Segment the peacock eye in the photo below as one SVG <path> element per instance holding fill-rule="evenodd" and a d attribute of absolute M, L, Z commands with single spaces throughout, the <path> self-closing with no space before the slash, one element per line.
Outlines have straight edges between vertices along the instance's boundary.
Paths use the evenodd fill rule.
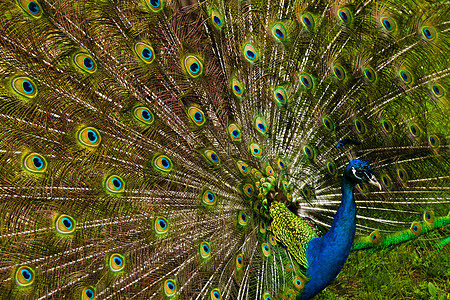
<path fill-rule="evenodd" d="M 356 173 L 356 177 L 357 175 L 359 178 L 363 178 L 365 174 L 364 172 L 360 171 L 356 171 L 355 175 Z"/>

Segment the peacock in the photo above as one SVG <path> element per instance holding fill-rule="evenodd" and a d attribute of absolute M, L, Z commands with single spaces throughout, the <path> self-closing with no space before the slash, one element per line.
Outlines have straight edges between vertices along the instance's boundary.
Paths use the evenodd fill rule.
<path fill-rule="evenodd" d="M 2 299 L 246 299 L 270 300 L 310 299 L 334 282 L 351 252 L 390 250 L 421 239 L 445 257 L 450 254 L 450 95 L 450 3 L 445 0 L 364 0 L 264 0 L 9 0 L 0 2 L 0 294 Z"/>

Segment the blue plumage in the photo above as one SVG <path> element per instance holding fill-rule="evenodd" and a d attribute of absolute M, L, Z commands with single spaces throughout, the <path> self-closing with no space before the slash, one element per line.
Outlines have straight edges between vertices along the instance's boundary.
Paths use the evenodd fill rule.
<path fill-rule="evenodd" d="M 353 189 L 355 185 L 363 182 L 368 182 L 373 176 L 372 169 L 368 163 L 359 159 L 350 161 L 346 168 L 342 177 L 341 185 L 342 199 L 333 221 L 332 226 L 325 236 L 311 239 L 306 248 L 306 256 L 308 263 L 308 268 L 306 271 L 306 275 L 310 280 L 306 283 L 305 288 L 298 299 L 310 299 L 330 284 L 336 277 L 344 265 L 350 252 L 354 239 L 356 228 L 356 206 L 353 194 Z M 361 174 L 360 178 L 354 174 Z"/>

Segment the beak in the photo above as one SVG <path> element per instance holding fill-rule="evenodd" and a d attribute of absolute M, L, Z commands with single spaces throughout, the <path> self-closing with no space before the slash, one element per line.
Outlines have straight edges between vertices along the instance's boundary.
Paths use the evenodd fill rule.
<path fill-rule="evenodd" d="M 368 182 L 369 183 L 378 187 L 381 192 L 382 188 L 380 184 L 377 180 L 375 176 L 372 173 L 372 175 Z"/>

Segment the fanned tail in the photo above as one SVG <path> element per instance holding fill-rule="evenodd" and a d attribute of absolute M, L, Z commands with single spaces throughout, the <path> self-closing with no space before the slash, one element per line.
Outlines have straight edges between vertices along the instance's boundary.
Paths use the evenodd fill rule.
<path fill-rule="evenodd" d="M 282 201 L 319 233 L 328 231 L 341 200 L 340 177 L 351 158 L 360 158 L 370 163 L 383 188 L 378 192 L 363 183 L 355 188 L 358 236 L 352 249 L 394 245 L 441 228 L 438 248 L 448 251 L 450 214 L 449 103 L 449 19 L 448 1 L 429 2 L 413 1 L 352 2 L 344 1 L 271 1 L 77 0 L 20 0 L 0 3 L 0 294 L 8 298 L 46 299 L 68 297 L 87 299 L 274 299 L 275 295 L 285 299 L 299 297 L 307 281 L 304 263 L 273 236 L 267 200 Z"/>

